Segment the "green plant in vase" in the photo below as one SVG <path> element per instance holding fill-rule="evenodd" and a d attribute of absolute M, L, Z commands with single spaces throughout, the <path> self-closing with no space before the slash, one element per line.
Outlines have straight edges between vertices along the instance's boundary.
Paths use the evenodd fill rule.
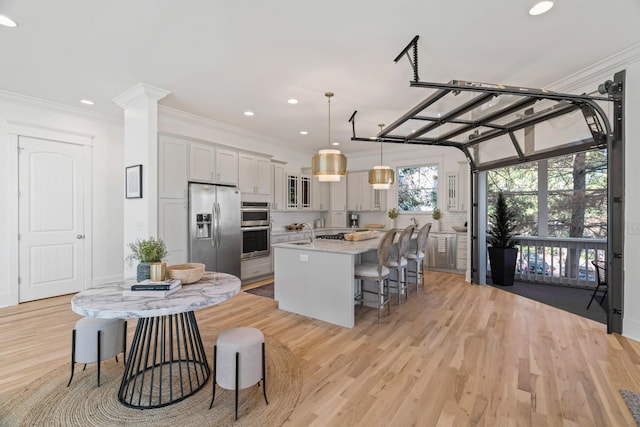
<path fill-rule="evenodd" d="M 390 223 L 389 228 L 395 228 L 395 222 L 398 215 L 398 212 L 396 208 L 393 208 L 389 210 L 387 214 L 390 219 Z"/>
<path fill-rule="evenodd" d="M 439 231 L 440 230 L 440 226 L 439 221 L 442 217 L 442 213 L 440 209 L 439 208 L 435 208 L 432 213 L 432 217 L 434 221 L 433 221 L 431 230 L 435 231 Z"/>
<path fill-rule="evenodd" d="M 138 239 L 134 242 L 128 244 L 128 247 L 132 252 L 125 258 L 129 261 L 138 260 L 137 273 L 137 281 L 139 282 L 151 278 L 151 264 L 156 263 L 161 263 L 161 276 L 158 280 L 164 280 L 166 269 L 166 265 L 162 261 L 167 255 L 167 251 L 166 246 L 163 240 L 158 238 L 151 237 L 148 239 Z"/>

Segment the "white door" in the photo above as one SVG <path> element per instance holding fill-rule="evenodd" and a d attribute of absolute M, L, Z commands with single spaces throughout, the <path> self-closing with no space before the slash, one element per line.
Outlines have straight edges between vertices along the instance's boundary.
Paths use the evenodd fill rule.
<path fill-rule="evenodd" d="M 83 255 L 84 249 L 83 196 L 83 149 L 81 145 L 63 143 L 27 137 L 18 137 L 19 153 L 19 298 L 20 302 L 77 292 L 83 289 Z"/>

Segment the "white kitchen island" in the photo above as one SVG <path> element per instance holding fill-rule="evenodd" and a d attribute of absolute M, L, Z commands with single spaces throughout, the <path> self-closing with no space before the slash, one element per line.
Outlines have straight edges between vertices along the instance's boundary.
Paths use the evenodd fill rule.
<path fill-rule="evenodd" d="M 279 309 L 292 312 L 348 328 L 354 327 L 354 293 L 355 285 L 354 272 L 355 264 L 363 260 L 375 262 L 378 243 L 384 232 L 379 232 L 376 238 L 355 242 L 349 241 L 316 239 L 311 245 L 308 241 L 273 244 L 274 254 L 274 278 L 275 286 L 274 297 L 279 303 Z"/>

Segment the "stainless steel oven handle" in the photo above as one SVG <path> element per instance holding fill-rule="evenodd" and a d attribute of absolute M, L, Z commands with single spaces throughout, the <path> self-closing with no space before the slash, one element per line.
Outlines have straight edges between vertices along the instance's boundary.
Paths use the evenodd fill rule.
<path fill-rule="evenodd" d="M 241 227 L 241 230 L 244 231 L 255 231 L 268 230 L 272 227 L 268 226 L 251 226 L 247 227 Z"/>

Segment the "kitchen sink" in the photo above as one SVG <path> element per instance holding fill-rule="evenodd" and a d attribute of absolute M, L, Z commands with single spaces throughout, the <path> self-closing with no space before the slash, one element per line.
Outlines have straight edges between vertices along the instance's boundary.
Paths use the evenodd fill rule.
<path fill-rule="evenodd" d="M 311 243 L 310 242 L 300 241 L 298 242 L 289 242 L 289 244 L 302 246 L 303 245 L 311 245 Z"/>

